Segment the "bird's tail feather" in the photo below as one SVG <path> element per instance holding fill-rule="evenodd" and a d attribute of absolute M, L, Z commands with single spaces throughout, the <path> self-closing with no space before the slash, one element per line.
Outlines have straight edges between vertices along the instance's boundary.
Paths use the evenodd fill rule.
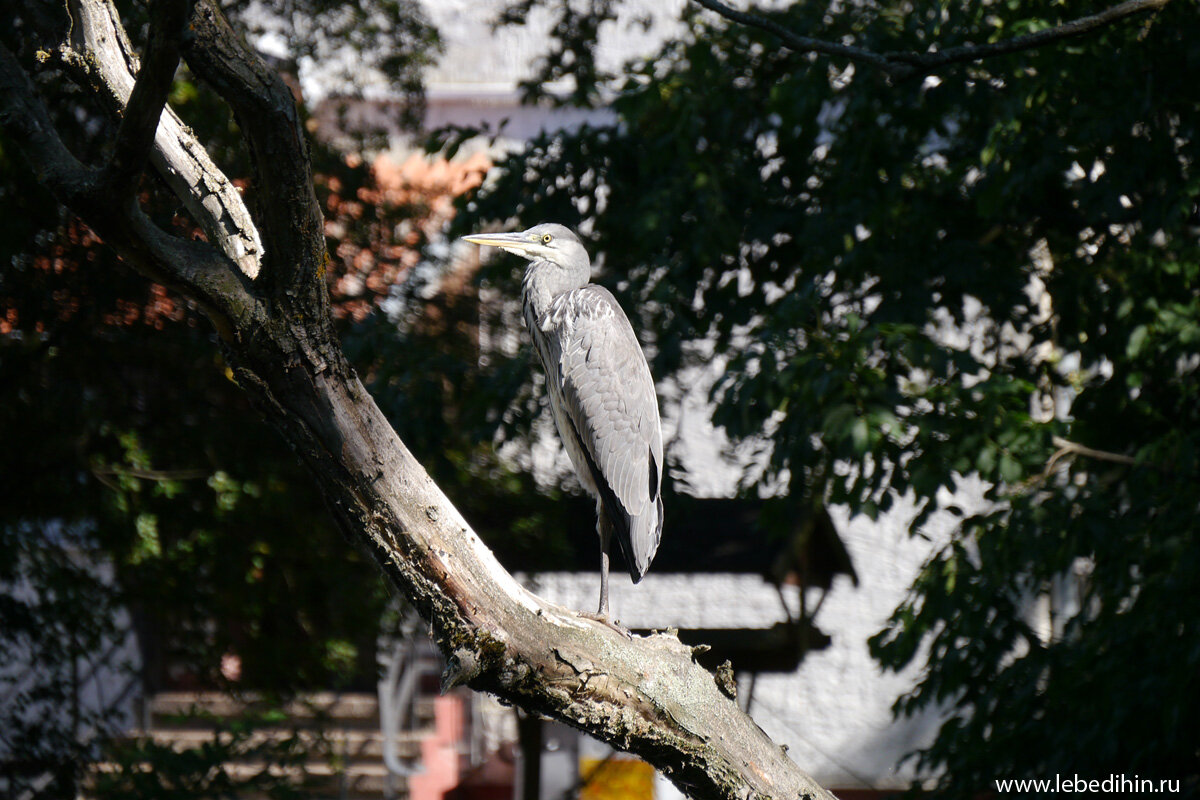
<path fill-rule="evenodd" d="M 633 515 L 622 515 L 626 524 L 616 526 L 618 533 L 617 537 L 626 560 L 632 581 L 637 584 L 647 572 L 656 553 L 661 539 L 663 520 L 663 506 L 661 496 L 648 500 L 639 514 Z"/>

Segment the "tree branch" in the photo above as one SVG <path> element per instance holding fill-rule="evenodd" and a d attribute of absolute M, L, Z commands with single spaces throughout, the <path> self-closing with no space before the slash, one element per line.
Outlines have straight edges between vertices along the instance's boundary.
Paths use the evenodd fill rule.
<path fill-rule="evenodd" d="M 976 61 L 988 58 L 1041 47 L 1057 42 L 1087 34 L 1115 23 L 1127 17 L 1147 11 L 1157 11 L 1165 7 L 1171 0 L 1127 0 L 1118 5 L 1096 14 L 1065 23 L 1055 27 L 1002 41 L 977 45 L 965 45 L 928 53 L 888 53 L 884 56 L 891 61 L 911 64 L 926 72 L 950 64 Z"/>
<path fill-rule="evenodd" d="M 96 173 L 78 161 L 61 140 L 44 105 L 37 97 L 33 85 L 13 54 L 4 44 L 0 42 L 0 122 L 33 164 L 42 183 L 66 204 L 77 195 L 89 192 L 97 179 Z"/>
<path fill-rule="evenodd" d="M 1089 458 L 1127 465 L 1139 465 L 1137 459 L 1127 455 L 1098 450 L 1077 443 L 1058 436 L 1052 436 L 1052 443 L 1060 449 L 1052 457 L 1051 462 L 1066 454 L 1074 454 Z"/>
<path fill-rule="evenodd" d="M 758 28 L 778 37 L 787 48 L 799 53 L 810 52 L 839 57 L 876 67 L 898 80 L 929 73 L 947 65 L 978 61 L 983 59 L 1041 47 L 1063 40 L 1087 34 L 1139 13 L 1160 10 L 1172 0 L 1127 0 L 1102 12 L 1029 34 L 998 42 L 975 45 L 966 45 L 923 53 L 897 51 L 880 53 L 863 48 L 830 42 L 800 35 L 766 17 L 734 9 L 719 0 L 694 0 L 697 4 L 739 24 Z"/>
<path fill-rule="evenodd" d="M 779 38 L 786 48 L 798 53 L 812 52 L 826 55 L 843 57 L 853 61 L 870 64 L 891 74 L 896 74 L 898 69 L 905 70 L 910 68 L 894 64 L 884 55 L 858 47 L 846 45 L 800 35 L 769 18 L 754 13 L 740 11 L 716 0 L 693 0 L 699 5 L 714 12 L 723 17 L 738 24 L 761 29 Z"/>
<path fill-rule="evenodd" d="M 238 190 L 212 161 L 208 154 L 174 112 L 167 108 L 158 121 L 151 161 L 213 243 L 248 277 L 253 279 L 259 274 L 263 249 L 258 231 Z M 111 0 L 72 0 L 68 9 L 72 17 L 71 41 L 59 48 L 64 64 L 72 68 L 76 82 L 97 93 L 113 113 L 129 115 L 125 110 L 137 83 L 138 62 Z M 143 118 L 142 113 L 134 112 L 133 116 Z"/>
<path fill-rule="evenodd" d="M 184 56 L 191 69 L 230 104 L 249 145 L 256 186 L 262 201 L 259 205 L 260 228 L 271 264 L 265 276 L 267 292 L 278 299 L 302 290 L 310 301 L 319 297 L 312 292 L 320 277 L 306 272 L 302 265 L 325 259 L 325 243 L 322 216 L 313 186 L 306 136 L 292 91 L 234 31 L 212 0 L 198 0 L 190 23 L 191 34 L 184 47 Z"/>
<path fill-rule="evenodd" d="M 24 153 L 36 174 L 58 199 L 82 218 L 133 267 L 161 282 L 194 297 L 207 308 L 220 329 L 232 331 L 231 317 L 242 317 L 253 308 L 248 295 L 212 246 L 185 241 L 160 230 L 129 197 L 127 202 L 116 201 L 102 171 L 85 166 L 68 149 L 59 136 L 46 109 L 14 55 L 0 43 L 0 123 Z"/>
<path fill-rule="evenodd" d="M 179 58 L 182 29 L 188 14 L 188 3 L 184 0 L 161 0 L 150 5 L 151 23 L 147 51 L 119 127 L 105 179 L 111 183 L 118 196 L 132 194 L 151 152 Z"/>
<path fill-rule="evenodd" d="M 1127 455 L 1094 449 L 1056 435 L 1051 437 L 1052 444 L 1058 449 L 1050 456 L 1041 472 L 1020 483 L 1017 487 L 1017 492 L 1024 493 L 1045 483 L 1055 472 L 1059 464 L 1063 459 L 1073 456 L 1078 456 L 1130 466 L 1145 466 L 1163 469 L 1161 465 L 1145 462 L 1140 462 L 1135 458 Z"/>

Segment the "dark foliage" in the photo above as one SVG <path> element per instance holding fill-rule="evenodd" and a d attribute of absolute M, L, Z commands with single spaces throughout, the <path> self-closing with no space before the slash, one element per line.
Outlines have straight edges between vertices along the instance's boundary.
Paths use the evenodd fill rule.
<path fill-rule="evenodd" d="M 545 136 L 503 164 L 500 177 L 472 197 L 454 224 L 462 232 L 496 222 L 519 226 L 550 219 L 588 227 L 609 281 L 654 346 L 654 374 L 668 376 L 687 363 L 688 343 L 705 338 L 730 362 L 715 395 L 717 420 L 734 437 L 766 436 L 773 445 L 767 478 L 780 478 L 793 496 L 812 496 L 875 517 L 906 495 L 918 501 L 914 536 L 938 509 L 964 517 L 871 647 L 885 668 L 924 663 L 919 683 L 896 704 L 897 714 L 944 708 L 948 721 L 918 762 L 947 795 L 974 796 L 999 776 L 1132 774 L 1196 778 L 1200 737 L 1189 709 L 1198 708 L 1197 537 L 1200 427 L 1200 250 L 1197 227 L 1197 17 L 1189 3 L 1173 3 L 1156 15 L 1129 20 L 1089 37 L 897 83 L 866 67 L 788 52 L 766 34 L 694 14 L 683 37 L 629 70 L 614 102 L 618 123 Z M 971 2 L 912 9 L 909 4 L 795 4 L 771 17 L 807 35 L 886 51 L 950 46 L 1018 35 L 1105 7 L 1105 3 Z M 953 492 L 964 475 L 988 482 L 986 507 L 962 510 Z M 497 264 L 481 280 L 516 292 L 509 264 Z M 556 29 L 569 37 L 590 28 L 574 22 Z M 498 408 L 524 396 L 518 383 Z M 595 87 L 580 86 L 571 97 L 589 99 Z M 589 46 L 568 37 L 563 53 Z"/>

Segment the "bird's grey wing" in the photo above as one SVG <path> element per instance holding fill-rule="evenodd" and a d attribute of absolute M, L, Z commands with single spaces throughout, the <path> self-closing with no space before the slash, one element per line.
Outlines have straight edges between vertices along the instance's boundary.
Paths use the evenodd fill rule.
<path fill-rule="evenodd" d="M 610 292 L 602 287 L 589 285 L 557 297 L 551 317 L 558 317 L 555 356 L 565 412 L 579 440 L 589 469 L 615 527 L 635 582 L 644 575 L 657 549 L 662 531 L 661 483 L 663 454 L 659 409 L 651 373 L 632 326 Z"/>

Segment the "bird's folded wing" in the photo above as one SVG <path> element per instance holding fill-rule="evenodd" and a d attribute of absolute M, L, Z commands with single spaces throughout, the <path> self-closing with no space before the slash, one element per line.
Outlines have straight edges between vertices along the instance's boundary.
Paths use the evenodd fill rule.
<path fill-rule="evenodd" d="M 558 375 L 562 387 L 564 411 L 570 419 L 593 466 L 594 477 L 603 495 L 609 490 L 620 507 L 611 512 L 625 514 L 625 532 L 633 549 L 641 573 L 645 571 L 661 537 L 660 485 L 663 459 L 659 411 L 653 380 L 640 345 L 630 323 L 610 292 L 601 287 L 590 285 L 559 297 L 547 323 L 558 330 L 550 338 L 556 342 Z"/>

